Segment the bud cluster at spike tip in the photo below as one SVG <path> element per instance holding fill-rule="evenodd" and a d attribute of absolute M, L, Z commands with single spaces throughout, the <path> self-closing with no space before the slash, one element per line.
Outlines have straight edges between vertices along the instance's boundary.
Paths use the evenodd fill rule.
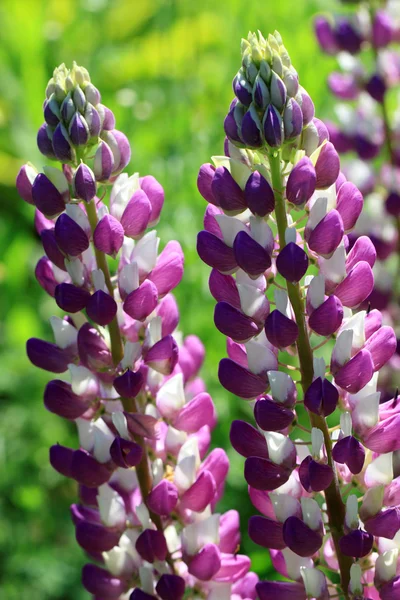
<path fill-rule="evenodd" d="M 400 296 L 397 265 L 399 260 L 400 220 L 400 132 L 397 115 L 398 103 L 393 94 L 400 81 L 400 54 L 397 46 L 400 36 L 399 6 L 397 2 L 386 0 L 366 13 L 364 6 L 355 7 L 343 17 L 318 16 L 315 21 L 315 31 L 321 48 L 324 52 L 337 55 L 340 71 L 333 72 L 328 79 L 328 86 L 338 101 L 335 107 L 336 121 L 326 122 L 331 141 L 339 153 L 346 156 L 343 169 L 346 176 L 356 183 L 364 195 L 365 209 L 350 237 L 350 246 L 361 236 L 368 235 L 375 247 L 377 258 L 374 268 L 375 286 L 364 305 L 382 311 L 385 323 L 392 323 L 396 331 L 399 320 L 397 304 Z M 363 41 L 357 56 L 352 56 L 349 48 L 334 43 L 335 31 L 335 22 L 346 23 L 348 28 L 354 22 L 363 23 Z M 397 352 L 380 380 L 379 386 L 384 392 L 384 398 L 389 398 L 400 384 L 400 380 L 396 375 L 399 363 L 399 357 Z M 372 64 L 370 58 L 372 52 L 373 58 Z"/>
<path fill-rule="evenodd" d="M 24 200 L 36 205 L 35 225 L 45 253 L 34 270 L 38 281 L 66 315 L 49 319 L 55 338 L 51 341 L 32 338 L 27 341 L 27 355 L 34 365 L 58 376 L 47 384 L 44 394 L 45 408 L 57 416 L 76 422 L 78 437 L 76 449 L 54 444 L 50 449 L 50 463 L 57 472 L 78 482 L 79 501 L 70 508 L 78 544 L 94 562 L 83 566 L 82 584 L 95 598 L 181 600 L 194 592 L 207 599 L 255 600 L 257 576 L 250 572 L 250 558 L 237 552 L 240 543 L 239 516 L 235 509 L 220 515 L 214 507 L 223 494 L 230 461 L 220 447 L 208 452 L 217 412 L 199 374 L 205 351 L 202 343 L 194 334 L 183 338 L 178 330 L 179 312 L 172 292 L 183 276 L 183 255 L 179 242 L 169 241 L 160 252 L 158 235 L 152 227 L 158 222 L 164 199 L 164 189 L 153 176 L 117 174 L 130 156 L 129 145 L 114 129 L 113 113 L 100 104 L 100 94 L 90 82 L 87 70 L 74 66 L 70 72 L 63 66 L 56 69 L 46 91 L 45 117 L 55 145 L 57 127 L 63 134 L 70 122 L 69 151 L 63 156 L 56 150 L 63 168 L 45 167 L 41 174 L 30 164 L 23 166 L 17 178 L 17 189 Z M 96 115 L 100 115 L 98 131 L 86 140 L 81 126 L 90 108 L 93 123 Z M 98 143 L 93 171 L 86 163 L 84 151 Z M 98 182 L 109 183 L 109 196 L 96 197 Z M 117 263 L 107 263 L 107 255 L 117 259 Z"/>
<path fill-rule="evenodd" d="M 316 598 L 343 597 L 395 598 L 400 572 L 397 561 L 400 544 L 400 471 L 398 466 L 400 413 L 396 397 L 380 405 L 379 372 L 391 360 L 397 345 L 393 329 L 385 325 L 379 310 L 360 310 L 375 286 L 372 270 L 378 253 L 369 236 L 351 237 L 363 207 L 363 195 L 341 171 L 339 157 L 322 122 L 311 116 L 293 148 L 283 135 L 269 138 L 264 127 L 256 143 L 242 135 L 256 109 L 260 122 L 268 123 L 267 111 L 282 118 L 286 103 L 271 106 L 272 89 L 283 91 L 280 98 L 296 97 L 299 87 L 296 75 L 291 96 L 284 79 L 294 72 L 279 33 L 267 38 L 252 33 L 242 44 L 243 64 L 233 83 L 236 97 L 225 123 L 225 153 L 199 168 L 198 190 L 207 202 L 203 230 L 198 234 L 197 247 L 200 258 L 212 268 L 208 284 L 216 303 L 214 318 L 217 329 L 227 337 L 227 357 L 220 361 L 218 375 L 223 387 L 239 398 L 249 401 L 254 414 L 253 424 L 237 419 L 231 424 L 230 439 L 233 447 L 244 459 L 244 473 L 252 503 L 259 513 L 249 518 L 249 538 L 269 551 L 274 567 L 287 581 L 262 581 L 256 587 L 259 600 Z M 267 98 L 263 120 L 255 98 Z M 319 137 L 303 135 L 313 122 Z M 313 138 L 313 145 L 304 144 L 304 140 Z M 313 106 L 310 99 L 303 106 Z"/>

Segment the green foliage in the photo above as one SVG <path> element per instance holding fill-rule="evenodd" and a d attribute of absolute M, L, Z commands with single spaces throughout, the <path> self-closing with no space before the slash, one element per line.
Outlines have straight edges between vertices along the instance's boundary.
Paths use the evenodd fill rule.
<path fill-rule="evenodd" d="M 48 375 L 32 367 L 25 356 L 25 340 L 32 336 L 51 338 L 47 321 L 54 312 L 54 303 L 40 288 L 33 277 L 34 266 L 42 252 L 32 224 L 34 210 L 18 198 L 13 186 L 19 166 L 28 159 L 39 167 L 44 163 L 35 146 L 37 129 L 42 121 L 41 109 L 46 84 L 55 66 L 62 62 L 71 65 L 73 60 L 87 67 L 106 104 L 115 112 L 118 127 L 127 134 L 133 146 L 132 172 L 151 173 L 165 186 L 166 202 L 159 232 L 164 244 L 173 237 L 182 243 L 186 258 L 186 273 L 176 296 L 181 307 L 182 332 L 199 334 L 207 348 L 207 358 L 203 373 L 218 409 L 220 419 L 212 443 L 226 448 L 233 463 L 221 509 L 237 508 L 241 514 L 244 535 L 242 549 L 252 555 L 255 569 L 262 577 L 275 577 L 265 554 L 250 541 L 245 531 L 247 518 L 252 512 L 243 477 L 243 460 L 230 450 L 228 435 L 231 420 L 250 414 L 249 406 L 226 393 L 217 382 L 217 365 L 224 352 L 224 337 L 216 331 L 213 322 L 213 301 L 207 288 L 208 270 L 198 259 L 195 248 L 197 231 L 201 229 L 205 203 L 196 190 L 196 179 L 199 166 L 213 155 L 222 153 L 224 132 L 221 124 L 232 96 L 231 83 L 240 63 L 240 40 L 249 30 L 280 31 L 303 85 L 314 99 L 319 117 L 330 112 L 330 101 L 325 82 L 333 61 L 319 53 L 312 31 L 312 15 L 328 4 L 314 0 L 265 1 L 249 3 L 242 0 L 204 0 L 200 3 L 189 0 L 29 0 L 3 0 L 0 6 L 2 33 L 0 45 L 0 180 L 3 215 L 0 224 L 0 316 L 1 348 L 0 395 L 1 399 L 0 456 L 0 596 L 6 600 L 25 598 L 32 600 L 77 600 L 88 598 L 80 586 L 80 568 L 85 559 L 75 542 L 68 507 L 75 499 L 75 485 L 57 475 L 48 464 L 48 447 L 55 442 L 76 446 L 74 426 L 45 411 L 41 398 Z"/>

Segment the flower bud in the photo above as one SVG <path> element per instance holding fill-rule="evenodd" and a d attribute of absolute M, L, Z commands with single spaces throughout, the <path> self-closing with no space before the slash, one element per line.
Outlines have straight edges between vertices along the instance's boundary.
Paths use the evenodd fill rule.
<path fill-rule="evenodd" d="M 96 193 L 96 183 L 94 174 L 90 168 L 82 162 L 75 172 L 74 176 L 73 183 L 74 190 L 76 197 L 88 202 L 95 197 Z"/>

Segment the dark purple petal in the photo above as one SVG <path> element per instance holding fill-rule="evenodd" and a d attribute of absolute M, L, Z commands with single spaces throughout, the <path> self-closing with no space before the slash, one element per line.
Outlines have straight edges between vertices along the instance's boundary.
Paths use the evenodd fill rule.
<path fill-rule="evenodd" d="M 211 190 L 218 206 L 220 206 L 223 210 L 235 212 L 241 212 L 247 208 L 244 193 L 227 168 L 221 166 L 216 169 L 214 175 L 211 185 Z"/>
<path fill-rule="evenodd" d="M 53 264 L 62 270 L 66 272 L 65 261 L 65 255 L 61 251 L 57 244 L 55 236 L 54 229 L 44 229 L 41 233 L 41 239 L 44 251 Z"/>
<path fill-rule="evenodd" d="M 212 189 L 212 183 L 215 172 L 215 167 L 209 163 L 201 165 L 199 172 L 197 180 L 197 186 L 200 193 L 206 201 L 214 205 L 218 206 L 217 200 L 215 198 Z"/>
<path fill-rule="evenodd" d="M 241 137 L 245 145 L 252 148 L 257 148 L 263 145 L 260 128 L 261 124 L 258 118 L 258 116 L 255 110 L 249 109 L 245 114 L 242 121 L 241 126 Z"/>
<path fill-rule="evenodd" d="M 302 557 L 309 557 L 316 553 L 321 547 L 323 539 L 321 535 L 306 525 L 302 520 L 295 516 L 290 516 L 285 522 L 283 526 L 283 536 L 287 546 L 298 555 Z"/>
<path fill-rule="evenodd" d="M 356 529 L 345 535 L 339 540 L 340 551 L 346 556 L 357 558 L 361 558 L 369 554 L 372 549 L 374 539 L 372 535 L 360 529 Z"/>
<path fill-rule="evenodd" d="M 121 224 L 124 230 L 125 235 L 131 237 L 135 238 L 143 234 L 149 222 L 152 209 L 151 204 L 146 194 L 143 190 L 139 189 L 133 195 L 126 207 L 121 218 Z"/>
<path fill-rule="evenodd" d="M 383 103 L 387 89 L 387 87 L 384 79 L 381 75 L 377 74 L 373 74 L 370 78 L 366 84 L 366 90 L 374 100 L 380 103 Z"/>
<path fill-rule="evenodd" d="M 331 142 L 327 142 L 321 149 L 319 156 L 315 165 L 316 177 L 316 189 L 324 189 L 330 187 L 336 180 L 340 171 L 340 161 L 336 150 Z"/>
<path fill-rule="evenodd" d="M 266 517 L 257 515 L 250 517 L 248 525 L 248 531 L 250 539 L 255 543 L 265 548 L 269 548 L 281 550 L 285 548 L 286 544 L 283 538 L 283 524 L 279 522 L 270 519 Z"/>
<path fill-rule="evenodd" d="M 220 239 L 218 237 L 207 231 L 200 231 L 197 237 L 197 251 L 201 259 L 208 265 L 223 273 L 230 273 L 238 269 L 233 249 L 229 247 Z"/>
<path fill-rule="evenodd" d="M 89 453 L 84 450 L 79 449 L 79 450 L 74 451 L 71 464 L 71 476 L 80 483 L 85 485 L 88 487 L 98 487 L 110 480 L 111 472 L 106 465 L 100 463 Z"/>
<path fill-rule="evenodd" d="M 141 533 L 136 542 L 135 546 L 137 551 L 143 559 L 150 563 L 152 563 L 157 560 L 164 561 L 168 553 L 166 541 L 162 532 L 150 529 L 146 529 Z"/>
<path fill-rule="evenodd" d="M 32 186 L 32 198 L 37 208 L 47 217 L 52 218 L 64 211 L 65 207 L 63 196 L 47 176 L 40 172 L 35 179 Z"/>
<path fill-rule="evenodd" d="M 334 35 L 335 35 L 335 39 L 339 47 L 343 50 L 348 52 L 352 54 L 357 54 L 361 48 L 362 38 L 359 33 L 355 30 L 354 26 L 344 17 L 340 17 L 337 22 Z"/>
<path fill-rule="evenodd" d="M 332 295 L 316 309 L 311 314 L 308 321 L 309 327 L 315 331 L 318 334 L 322 336 L 327 336 L 331 335 L 337 331 L 341 325 L 343 320 L 343 307 L 341 302 L 336 296 Z"/>
<path fill-rule="evenodd" d="M 291 424 L 295 416 L 293 411 L 270 399 L 266 398 L 262 398 L 257 401 L 254 407 L 254 413 L 255 419 L 259 427 L 265 431 L 281 431 Z"/>
<path fill-rule="evenodd" d="M 283 127 L 282 118 L 277 110 L 274 105 L 269 105 L 265 115 L 263 124 L 265 140 L 270 147 L 278 147 L 282 145 L 283 141 Z"/>
<path fill-rule="evenodd" d="M 76 539 L 79 545 L 85 550 L 90 553 L 102 552 L 111 550 L 115 546 L 117 546 L 122 533 L 114 529 L 108 528 L 99 523 L 93 523 L 83 520 L 77 523 L 75 531 Z"/>
<path fill-rule="evenodd" d="M 139 393 L 142 388 L 144 381 L 143 375 L 140 371 L 134 372 L 128 369 L 125 373 L 119 376 L 114 379 L 113 384 L 117 392 L 121 397 L 128 398 L 135 398 Z"/>
<path fill-rule="evenodd" d="M 300 135 L 302 131 L 303 125 L 303 114 L 300 106 L 294 98 L 290 98 L 287 103 L 284 110 L 283 119 L 285 135 L 285 139 L 293 139 Z"/>
<path fill-rule="evenodd" d="M 98 324 L 104 326 L 109 324 L 114 318 L 117 312 L 117 305 L 114 299 L 107 293 L 102 290 L 97 290 L 88 300 L 86 306 L 86 310 L 88 317 Z"/>
<path fill-rule="evenodd" d="M 123 305 L 123 310 L 133 319 L 141 321 L 145 320 L 154 310 L 156 308 L 158 301 L 158 291 L 156 285 L 148 279 L 145 279 L 139 287 L 128 294 Z"/>
<path fill-rule="evenodd" d="M 55 156 L 51 139 L 49 136 L 49 128 L 45 122 L 38 130 L 37 139 L 37 145 L 40 152 L 45 156 L 51 159 L 55 159 Z"/>
<path fill-rule="evenodd" d="M 121 594 L 123 594 L 126 588 L 126 584 L 119 578 L 114 576 L 106 570 L 92 564 L 87 564 L 83 567 L 82 574 L 82 581 L 83 585 L 88 592 L 97 596 L 95 597 L 101 597 L 107 599 L 119 598 Z"/>
<path fill-rule="evenodd" d="M 83 229 L 70 217 L 65 213 L 61 214 L 56 221 L 54 233 L 56 241 L 60 249 L 66 254 L 70 256 L 77 257 L 89 247 L 89 240 L 87 235 Z"/>
<path fill-rule="evenodd" d="M 189 489 L 185 491 L 180 500 L 180 506 L 183 510 L 187 509 L 197 512 L 201 512 L 205 510 L 208 505 L 212 502 L 217 490 L 214 478 L 210 472 L 205 470 L 200 473 L 193 485 Z"/>
<path fill-rule="evenodd" d="M 274 192 L 269 182 L 258 171 L 254 171 L 247 180 L 244 193 L 245 193 L 245 200 L 248 207 L 255 215 L 263 217 L 270 213 L 274 210 L 275 204 Z"/>
<path fill-rule="evenodd" d="M 78 335 L 78 349 L 81 362 L 90 369 L 99 370 L 113 366 L 111 352 L 98 330 L 89 323 L 85 323 L 79 330 Z"/>
<path fill-rule="evenodd" d="M 381 511 L 374 516 L 364 521 L 364 526 L 367 532 L 374 536 L 392 540 L 400 529 L 400 509 L 397 507 L 393 507 Z"/>
<path fill-rule="evenodd" d="M 176 507 L 178 500 L 178 491 L 175 485 L 171 482 L 165 479 L 164 479 L 154 487 L 147 498 L 147 505 L 150 510 L 155 513 L 162 516 L 169 516 Z"/>
<path fill-rule="evenodd" d="M 240 103 L 246 106 L 250 105 L 252 101 L 252 90 L 251 86 L 242 73 L 239 72 L 237 76 L 233 79 L 233 90 Z"/>
<path fill-rule="evenodd" d="M 307 271 L 308 267 L 308 256 L 300 246 L 293 242 L 289 242 L 280 252 L 276 260 L 276 266 L 279 273 L 288 281 L 292 283 L 296 283 L 300 281 Z"/>
<path fill-rule="evenodd" d="M 89 138 L 89 129 L 87 124 L 84 118 L 79 112 L 75 112 L 72 118 L 68 129 L 71 141 L 75 146 L 83 146 L 88 142 Z"/>
<path fill-rule="evenodd" d="M 178 361 L 179 350 L 176 342 L 172 335 L 167 335 L 155 344 L 145 353 L 144 360 L 145 364 L 149 366 L 156 371 L 165 375 L 170 375 L 174 369 Z"/>
<path fill-rule="evenodd" d="M 337 389 L 329 380 L 319 377 L 314 380 L 305 393 L 304 402 L 306 408 L 315 414 L 318 414 L 326 417 L 333 413 L 336 408 L 339 398 L 339 394 Z"/>
<path fill-rule="evenodd" d="M 90 298 L 90 293 L 84 289 L 68 283 L 61 283 L 55 287 L 55 299 L 58 306 L 66 312 L 75 313 L 84 309 Z"/>
<path fill-rule="evenodd" d="M 73 361 L 74 355 L 69 349 L 64 349 L 60 348 L 55 344 L 36 338 L 29 338 L 26 345 L 26 350 L 29 360 L 37 367 L 55 373 L 62 373 L 66 371 L 69 363 Z"/>
<path fill-rule="evenodd" d="M 238 342 L 245 342 L 257 335 L 260 331 L 259 327 L 256 324 L 251 318 L 245 315 L 239 310 L 233 307 L 226 302 L 218 302 L 215 307 L 214 318 L 215 325 L 220 332 Z"/>
<path fill-rule="evenodd" d="M 267 250 L 264 248 L 249 235 L 244 231 L 240 231 L 235 238 L 233 248 L 237 264 L 251 277 L 258 277 L 271 267 L 271 257 Z"/>
<path fill-rule="evenodd" d="M 114 440 L 110 447 L 110 454 L 112 459 L 116 465 L 122 468 L 131 468 L 137 466 L 141 461 L 143 452 L 141 446 L 138 444 L 129 440 L 126 440 L 118 436 Z"/>
<path fill-rule="evenodd" d="M 71 468 L 74 453 L 73 449 L 57 444 L 50 447 L 49 452 L 49 460 L 52 467 L 59 473 L 67 477 L 72 477 Z"/>
<path fill-rule="evenodd" d="M 275 581 L 267 581 L 263 582 L 256 583 L 256 589 L 260 600 L 275 600 L 278 598 L 281 600 L 306 600 L 307 597 L 305 589 L 302 584 L 293 582 Z"/>
<path fill-rule="evenodd" d="M 268 316 L 265 323 L 265 329 L 266 335 L 270 343 L 271 343 L 278 348 L 284 348 L 290 346 L 297 340 L 298 334 L 298 327 L 295 322 L 287 317 L 278 310 L 273 310 Z"/>
<path fill-rule="evenodd" d="M 373 289 L 374 283 L 374 278 L 372 270 L 369 264 L 364 261 L 359 261 L 348 274 L 346 278 L 339 284 L 335 290 L 335 294 L 341 301 L 343 305 L 349 308 L 355 308 L 369 296 Z"/>
<path fill-rule="evenodd" d="M 32 195 L 32 187 L 35 179 L 38 173 L 34 167 L 29 163 L 21 167 L 16 178 L 16 186 L 18 193 L 24 201 L 34 206 L 35 202 Z"/>
<path fill-rule="evenodd" d="M 225 358 L 220 361 L 218 375 L 220 383 L 229 391 L 240 397 L 247 399 L 251 399 L 257 397 L 265 391 L 267 384 L 266 379 L 256 375 L 239 364 L 228 358 Z"/>
<path fill-rule="evenodd" d="M 75 191 L 76 197 L 88 202 L 96 196 L 97 187 L 95 178 L 94 174 L 90 168 L 83 163 L 81 163 L 74 174 L 73 185 Z"/>
<path fill-rule="evenodd" d="M 67 419 L 76 419 L 86 412 L 90 404 L 90 400 L 88 400 L 83 397 L 77 395 L 73 392 L 70 384 L 61 380 L 52 380 L 46 386 L 44 394 L 44 403 L 47 410 Z"/>
<path fill-rule="evenodd" d="M 60 122 L 57 126 L 53 134 L 52 141 L 53 148 L 54 154 L 59 161 L 64 162 L 69 162 L 73 161 L 75 154 L 72 148 L 70 139 L 67 131 L 64 126 Z"/>
<path fill-rule="evenodd" d="M 131 595 L 130 596 L 129 600 L 156 600 L 156 599 L 155 595 L 149 594 L 138 588 L 135 588 Z"/>
<path fill-rule="evenodd" d="M 157 595 L 158 594 L 162 600 L 182 600 L 185 593 L 186 586 L 185 581 L 183 578 L 177 575 L 169 574 L 163 574 L 159 580 L 156 586 Z"/>
<path fill-rule="evenodd" d="M 288 481 L 290 472 L 282 466 L 275 463 L 268 459 L 255 456 L 252 456 L 247 458 L 245 462 L 244 475 L 247 482 L 250 486 L 258 490 L 264 490 L 271 491 L 276 489 Z"/>
<path fill-rule="evenodd" d="M 240 299 L 235 279 L 230 275 L 224 275 L 216 269 L 213 269 L 210 274 L 209 281 L 209 287 L 212 295 L 217 302 L 226 302 L 232 306 L 240 310 L 241 306 Z"/>
<path fill-rule="evenodd" d="M 320 463 L 314 460 L 312 460 L 308 466 L 309 476 L 310 485 L 311 491 L 316 492 L 324 491 L 329 487 L 332 482 L 334 474 L 332 469 L 330 465 Z"/>
<path fill-rule="evenodd" d="M 108 144 L 103 141 L 101 141 L 96 151 L 94 161 L 93 167 L 93 171 L 95 175 L 97 181 L 107 181 L 110 177 L 114 167 L 114 160 L 112 151 Z"/>
<path fill-rule="evenodd" d="M 230 440 L 233 447 L 239 454 L 247 458 L 252 456 L 256 456 L 268 459 L 268 447 L 264 436 L 254 427 L 249 423 L 239 420 L 234 420 L 231 425 L 230 434 Z"/>
<path fill-rule="evenodd" d="M 308 157 L 304 157 L 295 165 L 290 174 L 287 183 L 286 190 L 286 194 L 288 201 L 298 206 L 302 205 L 310 199 L 314 192 L 316 187 L 316 174 L 315 169 L 311 161 Z"/>
<path fill-rule="evenodd" d="M 150 439 L 154 439 L 158 437 L 158 421 L 154 416 L 137 413 L 132 413 L 124 412 L 127 422 L 128 429 L 131 434 L 135 436 L 145 437 Z"/>
<path fill-rule="evenodd" d="M 336 372 L 334 377 L 336 385 L 350 393 L 355 394 L 361 390 L 372 378 L 374 371 L 373 363 L 371 355 L 368 350 L 362 349 L 343 366 Z"/>
<path fill-rule="evenodd" d="M 320 255 L 329 258 L 338 247 L 343 237 L 344 231 L 344 226 L 339 212 L 334 209 L 328 212 L 307 237 L 307 242 L 310 249 Z"/>

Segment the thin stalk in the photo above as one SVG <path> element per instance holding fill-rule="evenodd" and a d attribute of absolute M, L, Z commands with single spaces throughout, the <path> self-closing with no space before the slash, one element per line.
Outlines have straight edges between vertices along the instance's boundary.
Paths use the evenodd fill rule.
<path fill-rule="evenodd" d="M 325 493 L 329 526 L 334 544 L 339 565 L 341 584 L 345 598 L 348 599 L 348 588 L 350 580 L 350 570 L 353 560 L 341 553 L 339 542 L 344 533 L 345 509 L 341 496 L 339 483 L 332 455 L 332 445 L 327 424 L 323 417 L 309 412 L 311 426 L 320 429 L 323 433 L 328 463 L 332 468 L 334 475 L 333 481 Z M 313 380 L 313 355 L 305 319 L 305 308 L 300 285 L 287 282 L 287 291 L 294 313 L 299 332 L 298 338 L 296 343 L 298 352 L 302 377 L 301 385 L 302 385 L 304 395 Z M 271 170 L 271 175 L 275 198 L 275 212 L 281 249 L 286 245 L 285 238 L 285 232 L 288 224 L 285 201 L 283 194 L 284 188 L 282 181 L 280 152 L 279 151 L 269 157 Z"/>
<path fill-rule="evenodd" d="M 123 357 L 123 346 L 117 319 L 116 315 L 108 326 L 111 343 L 111 351 L 114 365 L 117 365 Z M 107 261 L 105 254 L 99 250 L 94 246 L 97 265 L 98 268 L 101 269 L 104 275 L 106 285 L 110 295 L 114 298 L 114 292 Z M 86 206 L 87 214 L 92 231 L 92 235 L 98 222 L 95 200 L 93 198 Z"/>
<path fill-rule="evenodd" d="M 142 436 L 133 436 L 135 441 L 142 449 L 142 458 L 140 463 L 135 468 L 141 493 L 142 499 L 149 511 L 150 517 L 159 532 L 163 533 L 164 530 L 160 516 L 150 510 L 147 504 L 149 495 L 152 489 L 153 480 L 149 465 L 149 460 L 147 446 Z M 136 402 L 134 398 L 120 398 L 125 411 L 134 413 L 138 412 Z M 174 574 L 175 571 L 172 558 L 169 552 L 167 553 L 166 561 Z"/>

